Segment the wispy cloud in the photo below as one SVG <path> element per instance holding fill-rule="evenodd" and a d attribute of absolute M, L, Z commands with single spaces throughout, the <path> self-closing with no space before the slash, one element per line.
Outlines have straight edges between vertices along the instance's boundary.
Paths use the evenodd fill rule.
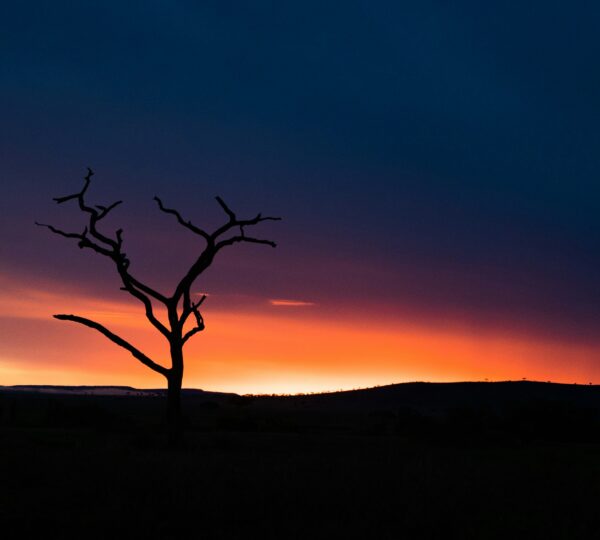
<path fill-rule="evenodd" d="M 287 307 L 303 307 L 314 306 L 316 303 L 311 302 L 287 299 L 269 299 L 269 303 L 274 306 Z"/>

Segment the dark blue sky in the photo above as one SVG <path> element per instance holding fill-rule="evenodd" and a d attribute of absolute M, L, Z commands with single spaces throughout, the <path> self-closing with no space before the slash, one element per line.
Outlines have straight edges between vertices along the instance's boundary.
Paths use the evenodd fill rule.
<path fill-rule="evenodd" d="M 475 328 L 487 324 L 567 338 L 596 340 L 600 318 L 600 135 L 600 36 L 600 6 L 593 2 L 181 2 L 52 2 L 5 3 L 0 12 L 0 92 L 2 119 L 0 137 L 1 271 L 36 279 L 69 280 L 84 288 L 112 290 L 114 283 L 101 281 L 111 270 L 31 225 L 34 219 L 66 223 L 67 208 L 52 208 L 50 198 L 76 189 L 87 164 L 97 169 L 95 192 L 101 201 L 122 197 L 128 204 L 115 214 L 115 226 L 123 224 L 141 274 L 167 287 L 172 256 L 183 269 L 193 255 L 188 237 L 155 211 L 151 198 L 156 193 L 200 224 L 221 219 L 211 197 L 221 193 L 240 213 L 262 211 L 283 215 L 285 221 L 264 230 L 281 244 L 275 252 L 244 248 L 225 256 L 220 270 L 208 275 L 206 285 L 217 291 L 315 301 L 326 310 L 352 310 L 434 320 L 458 319 Z"/>

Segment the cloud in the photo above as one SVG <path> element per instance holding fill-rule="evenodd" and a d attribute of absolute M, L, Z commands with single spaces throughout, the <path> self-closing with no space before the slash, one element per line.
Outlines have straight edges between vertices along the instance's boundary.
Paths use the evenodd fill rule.
<path fill-rule="evenodd" d="M 274 306 L 285 307 L 304 307 L 313 306 L 316 304 L 312 302 L 286 299 L 269 299 L 269 303 Z"/>

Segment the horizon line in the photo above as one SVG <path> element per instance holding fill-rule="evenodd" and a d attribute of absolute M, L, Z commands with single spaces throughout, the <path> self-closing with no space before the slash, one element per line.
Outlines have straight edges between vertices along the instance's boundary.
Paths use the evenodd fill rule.
<path fill-rule="evenodd" d="M 395 386 L 414 384 L 450 385 L 461 384 L 491 384 L 524 383 L 547 384 L 569 386 L 596 387 L 600 385 L 591 383 L 571 383 L 548 381 L 523 379 L 491 380 L 435 381 L 416 380 L 347 389 L 328 390 L 309 392 L 283 393 L 246 393 L 242 394 L 217 390 L 208 390 L 199 388 L 185 387 L 181 391 L 193 391 L 217 394 L 237 395 L 243 397 L 288 397 L 346 393 L 370 390 Z M 16 390 L 30 388 L 34 389 L 45 388 L 58 390 L 63 389 L 117 389 L 129 391 L 166 393 L 166 389 L 159 387 L 138 388 L 126 385 L 56 385 L 34 384 L 21 384 L 17 385 L 0 385 L 0 391 L 4 389 L 12 389 Z"/>

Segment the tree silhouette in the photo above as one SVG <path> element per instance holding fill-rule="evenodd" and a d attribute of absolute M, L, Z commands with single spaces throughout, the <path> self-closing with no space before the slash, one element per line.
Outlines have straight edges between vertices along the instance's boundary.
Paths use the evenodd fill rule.
<path fill-rule="evenodd" d="M 212 263 L 216 255 L 225 247 L 244 242 L 276 247 L 275 242 L 246 235 L 245 229 L 264 221 L 278 221 L 280 217 L 263 217 L 260 213 L 251 219 L 240 220 L 219 196 L 215 198 L 228 217 L 228 221 L 210 233 L 182 217 L 177 210 L 165 207 L 159 197 L 154 197 L 160 210 L 175 217 L 178 223 L 204 240 L 205 246 L 182 278 L 178 281 L 172 294 L 165 295 L 134 277 L 130 270 L 130 262 L 123 248 L 123 229 L 118 229 L 112 237 L 98 230 L 98 224 L 116 207 L 123 202 L 118 201 L 106 206 L 98 205 L 90 206 L 85 199 L 94 172 L 89 167 L 81 192 L 53 199 L 59 204 L 73 200 L 77 201 L 80 210 L 90 219 L 82 232 L 67 232 L 48 224 L 35 223 L 58 235 L 77 240 L 80 249 L 88 248 L 112 260 L 123 284 L 122 289 L 140 301 L 144 305 L 146 319 L 168 340 L 170 355 L 170 367 L 166 367 L 155 361 L 124 339 L 114 333 L 98 322 L 72 314 L 54 314 L 55 319 L 75 322 L 96 330 L 113 342 L 130 352 L 139 362 L 167 378 L 167 418 L 170 442 L 176 442 L 182 434 L 181 393 L 184 365 L 184 346 L 188 340 L 205 328 L 200 308 L 207 296 L 203 294 L 197 301 L 193 301 L 191 290 L 196 280 Z M 165 324 L 155 314 L 155 304 L 165 306 L 168 320 Z M 186 324 L 193 317 L 193 326 Z"/>

